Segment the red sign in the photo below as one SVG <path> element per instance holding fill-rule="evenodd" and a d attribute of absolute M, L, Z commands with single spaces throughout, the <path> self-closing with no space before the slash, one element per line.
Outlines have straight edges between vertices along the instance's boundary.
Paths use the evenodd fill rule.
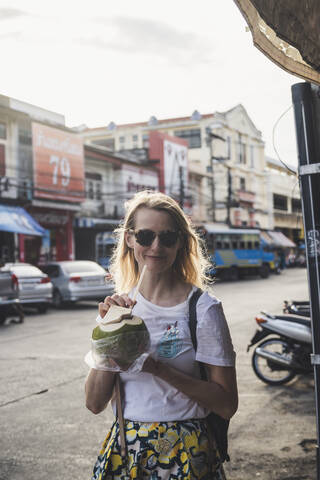
<path fill-rule="evenodd" d="M 62 200 L 70 202 L 80 202 L 84 200 L 85 183 L 84 178 L 84 162 L 83 143 L 82 139 L 75 134 L 40 124 L 33 123 L 32 128 L 34 181 L 34 196 L 40 198 L 44 198 L 56 200 Z"/>

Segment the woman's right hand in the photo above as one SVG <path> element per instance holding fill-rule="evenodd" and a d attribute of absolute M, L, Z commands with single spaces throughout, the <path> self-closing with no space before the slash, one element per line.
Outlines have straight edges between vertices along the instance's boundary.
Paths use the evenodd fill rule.
<path fill-rule="evenodd" d="M 111 296 L 107 296 L 104 300 L 104 302 L 100 302 L 98 306 L 99 310 L 99 314 L 102 319 L 108 311 L 111 305 L 116 305 L 128 308 L 132 308 L 135 304 L 136 303 L 131 300 L 127 294 L 123 294 L 119 295 L 118 294 L 114 294 Z"/>

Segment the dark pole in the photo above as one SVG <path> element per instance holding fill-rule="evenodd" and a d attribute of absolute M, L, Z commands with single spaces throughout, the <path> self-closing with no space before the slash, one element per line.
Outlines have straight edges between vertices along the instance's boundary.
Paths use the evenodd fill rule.
<path fill-rule="evenodd" d="M 313 86 L 309 83 L 299 83 L 292 86 L 292 96 L 294 107 L 296 132 L 299 162 L 299 171 L 305 238 L 309 288 L 312 326 L 312 339 L 313 353 L 310 358 L 314 367 L 317 438 L 317 480 L 320 480 L 320 457 L 319 452 L 320 436 L 319 411 L 320 389 L 320 284 L 320 206 L 319 198 L 320 186 L 320 150 L 319 146 L 320 130 L 320 106 L 319 87 Z"/>
<path fill-rule="evenodd" d="M 181 166 L 179 166 L 180 185 L 180 189 L 179 193 L 180 193 L 179 203 L 181 208 L 183 209 L 184 203 L 184 196 L 185 198 L 184 192 L 184 188 L 183 171 L 183 167 Z"/>
<path fill-rule="evenodd" d="M 227 169 L 228 185 L 227 204 L 227 215 L 226 222 L 228 226 L 231 226 L 230 211 L 231 207 L 232 191 L 232 184 L 231 167 L 225 165 Z"/>

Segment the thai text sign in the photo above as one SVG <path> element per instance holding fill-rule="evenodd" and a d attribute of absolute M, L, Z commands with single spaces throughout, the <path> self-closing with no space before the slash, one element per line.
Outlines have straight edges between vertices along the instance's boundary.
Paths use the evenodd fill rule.
<path fill-rule="evenodd" d="M 34 197 L 43 198 L 73 202 L 81 202 L 84 198 L 84 163 L 83 142 L 81 138 L 74 134 L 65 131 L 35 123 L 32 123 L 33 156 L 34 180 Z"/>

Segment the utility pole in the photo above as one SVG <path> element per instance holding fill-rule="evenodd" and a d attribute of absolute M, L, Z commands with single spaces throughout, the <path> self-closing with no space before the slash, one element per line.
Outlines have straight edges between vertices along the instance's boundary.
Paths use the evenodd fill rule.
<path fill-rule="evenodd" d="M 228 184 L 227 203 L 227 213 L 226 222 L 228 226 L 231 226 L 231 222 L 230 213 L 232 197 L 232 184 L 231 167 L 224 164 L 224 165 L 227 169 Z"/>
<path fill-rule="evenodd" d="M 185 196 L 184 189 L 183 170 L 183 168 L 180 164 L 179 169 L 180 186 L 179 191 L 179 204 L 182 209 L 183 209 L 184 205 L 184 200 Z"/>
<path fill-rule="evenodd" d="M 213 155 L 213 142 L 212 144 L 213 139 L 217 139 L 222 141 L 225 142 L 225 139 L 221 136 L 213 133 L 211 130 L 212 127 L 208 126 L 210 127 L 206 127 L 206 142 L 209 148 L 210 154 L 209 164 L 207 170 L 211 175 L 210 174 L 211 197 L 212 211 L 212 215 L 211 217 L 213 222 L 215 222 L 216 218 L 215 212 L 216 210 L 215 191 L 214 170 L 214 161 L 215 157 Z M 219 127 L 221 127 L 220 124 Z M 217 125 L 216 128 L 218 127 Z"/>

